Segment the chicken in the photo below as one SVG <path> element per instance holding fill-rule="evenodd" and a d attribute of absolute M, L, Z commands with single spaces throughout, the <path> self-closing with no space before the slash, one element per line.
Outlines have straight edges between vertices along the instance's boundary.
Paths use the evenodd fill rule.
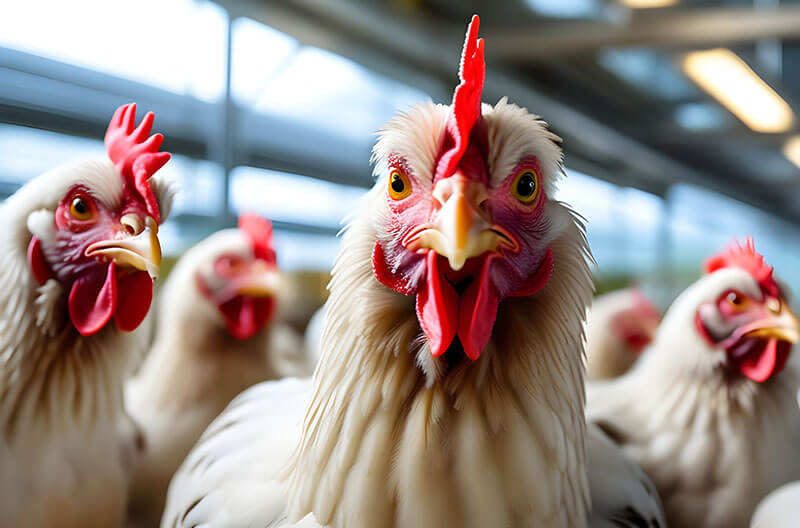
<path fill-rule="evenodd" d="M 657 489 L 641 468 L 633 462 L 595 425 L 588 423 L 588 474 L 592 505 L 589 523 L 592 528 L 663 528 L 667 526 L 663 509 Z"/>
<path fill-rule="evenodd" d="M 762 256 L 756 252 L 752 238 L 743 245 L 735 244 L 706 261 L 706 274 L 676 299 L 664 317 L 651 347 L 627 374 L 614 380 L 589 384 L 587 417 L 623 446 L 626 452 L 644 468 L 659 489 L 670 526 L 745 527 L 759 500 L 772 489 L 786 482 L 800 478 L 800 459 L 792 454 L 800 443 L 800 418 L 795 397 L 798 375 L 793 365 L 784 369 L 793 344 L 798 338 L 798 321 L 784 301 L 785 295 Z"/>
<path fill-rule="evenodd" d="M 239 228 L 224 230 L 214 234 L 191 249 L 181 258 L 172 272 L 161 297 L 159 331 L 151 352 L 137 377 L 129 383 L 126 392 L 127 405 L 131 414 L 143 429 L 146 449 L 134 476 L 129 507 L 129 525 L 157 526 L 163 509 L 168 484 L 174 472 L 207 426 L 239 392 L 256 383 L 289 375 L 310 375 L 314 364 L 304 355 L 302 340 L 286 325 L 275 321 L 276 304 L 274 296 L 279 278 L 270 222 L 256 215 L 243 215 L 239 221 Z"/>
<path fill-rule="evenodd" d="M 587 526 L 589 496 L 586 466 L 582 326 L 592 290 L 588 248 L 581 223 L 567 206 L 551 198 L 562 171 L 559 141 L 537 117 L 503 99 L 495 107 L 480 104 L 484 77 L 483 42 L 477 38 L 477 16 L 468 31 L 452 106 L 422 104 L 388 121 L 374 149 L 377 181 L 346 231 L 332 275 L 320 361 L 313 380 L 293 380 L 259 384 L 238 397 L 205 432 L 171 482 L 162 527 L 223 526 L 441 527 L 537 526 L 581 528 Z M 619 492 L 618 505 L 605 505 L 615 512 L 630 506 Z"/>
<path fill-rule="evenodd" d="M 774 491 L 761 501 L 754 514 L 750 524 L 750 528 L 796 528 L 800 523 L 800 480 L 783 486 Z"/>
<path fill-rule="evenodd" d="M 587 344 L 587 375 L 589 379 L 606 379 L 618 377 L 628 370 L 646 346 L 651 342 L 660 321 L 660 314 L 650 301 L 637 289 L 625 289 L 612 292 L 596 297 L 587 316 L 586 330 Z"/>
<path fill-rule="evenodd" d="M 136 429 L 123 410 L 123 379 L 135 348 L 143 345 L 134 331 L 148 313 L 161 258 L 158 227 L 168 213 L 171 194 L 168 184 L 150 177 L 169 160 L 170 154 L 158 151 L 163 139 L 159 133 L 149 137 L 154 117 L 149 112 L 135 129 L 135 104 L 120 107 L 112 119 L 105 137 L 108 158 L 69 163 L 29 181 L 3 204 L 0 213 L 4 228 L 0 233 L 0 307 L 0 503 L 0 527 L 119 527 L 124 520 L 127 489 L 136 447 Z"/>
<path fill-rule="evenodd" d="M 315 364 L 318 363 L 321 351 L 321 338 L 325 323 L 325 307 L 324 305 L 314 312 L 306 327 L 304 334 L 304 346 L 307 354 L 311 357 Z"/>

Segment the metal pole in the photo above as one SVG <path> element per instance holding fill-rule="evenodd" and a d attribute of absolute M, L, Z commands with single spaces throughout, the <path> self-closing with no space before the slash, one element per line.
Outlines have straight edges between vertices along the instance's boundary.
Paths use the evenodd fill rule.
<path fill-rule="evenodd" d="M 226 56 L 225 89 L 224 98 L 222 133 L 223 150 L 221 162 L 224 173 L 223 204 L 222 216 L 224 224 L 231 226 L 235 225 L 235 219 L 230 207 L 230 193 L 231 175 L 235 158 L 234 151 L 236 147 L 235 108 L 232 98 L 232 35 L 233 17 L 228 10 L 227 15 Z"/>

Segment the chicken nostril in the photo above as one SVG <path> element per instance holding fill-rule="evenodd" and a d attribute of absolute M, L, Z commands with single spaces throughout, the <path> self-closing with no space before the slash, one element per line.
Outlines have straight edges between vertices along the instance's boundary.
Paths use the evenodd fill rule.
<path fill-rule="evenodd" d="M 132 214 L 126 214 L 119 220 L 128 235 L 134 236 L 139 235 L 144 229 L 144 224 L 142 220 L 138 215 Z"/>

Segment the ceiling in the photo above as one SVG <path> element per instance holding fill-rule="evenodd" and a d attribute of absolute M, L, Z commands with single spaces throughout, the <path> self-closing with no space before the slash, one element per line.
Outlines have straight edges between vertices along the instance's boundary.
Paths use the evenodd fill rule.
<path fill-rule="evenodd" d="M 619 3 L 599 0 L 269 0 L 218 0 L 234 16 L 247 16 L 291 34 L 306 44 L 326 48 L 430 93 L 436 100 L 447 101 L 452 91 L 463 32 L 472 13 L 481 14 L 481 34 L 486 38 L 487 76 L 484 99 L 491 102 L 504 95 L 544 117 L 564 139 L 568 165 L 607 180 L 664 195 L 673 183 L 687 182 L 712 189 L 800 223 L 800 198 L 797 187 L 800 171 L 780 152 L 785 142 L 799 131 L 797 114 L 790 131 L 771 134 L 753 132 L 682 73 L 678 63 L 687 51 L 720 47 L 732 49 L 795 109 L 800 101 L 800 1 L 756 0 L 678 0 L 674 6 L 652 9 L 630 9 Z"/>

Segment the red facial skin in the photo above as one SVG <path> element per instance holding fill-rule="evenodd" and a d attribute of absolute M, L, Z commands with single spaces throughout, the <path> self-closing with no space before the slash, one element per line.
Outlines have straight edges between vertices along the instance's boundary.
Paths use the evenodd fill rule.
<path fill-rule="evenodd" d="M 153 281 L 147 272 L 118 266 L 98 256 L 89 256 L 85 254 L 88 247 L 96 242 L 132 237 L 131 230 L 120 222 L 125 214 L 137 214 L 144 224 L 148 209 L 139 195 L 135 193 L 123 193 L 122 205 L 116 210 L 110 210 L 93 198 L 89 190 L 80 186 L 74 186 L 64 197 L 55 211 L 56 243 L 55 255 L 38 255 L 38 265 L 34 266 L 37 278 L 42 279 L 42 260 L 46 261 L 47 267 L 59 282 L 70 291 L 68 306 L 72 323 L 82 335 L 91 335 L 103 328 L 113 316 L 119 330 L 129 331 L 136 328 L 145 317 L 152 301 Z M 75 218 L 69 210 L 73 200 L 80 197 L 87 206 L 88 214 L 86 219 Z"/>
<path fill-rule="evenodd" d="M 632 295 L 634 296 L 633 305 L 613 316 L 609 324 L 612 331 L 618 338 L 626 343 L 631 351 L 638 355 L 652 342 L 660 320 L 660 315 L 658 311 L 648 299 L 637 290 L 633 290 Z"/>
<path fill-rule="evenodd" d="M 403 157 L 397 154 L 390 158 L 390 171 L 395 168 L 403 170 L 411 183 L 412 193 L 405 198 L 396 201 L 387 192 L 386 199 L 390 213 L 388 232 L 392 237 L 388 242 L 377 245 L 373 259 L 376 275 L 383 283 L 401 293 L 409 295 L 418 294 L 417 313 L 435 356 L 441 354 L 457 333 L 467 357 L 477 360 L 489 338 L 499 303 L 504 297 L 533 294 L 544 286 L 552 270 L 552 257 L 544 241 L 549 229 L 549 222 L 545 214 L 546 195 L 541 186 L 540 165 L 534 156 L 523 158 L 498 186 L 486 188 L 486 197 L 479 205 L 481 215 L 512 242 L 513 249 L 504 247 L 469 259 L 461 270 L 453 271 L 442 256 L 431 257 L 432 250 L 409 251 L 404 243 L 412 232 L 432 222 L 441 205 L 411 171 Z M 512 195 L 511 187 L 517 174 L 526 169 L 533 169 L 539 177 L 539 191 L 535 200 L 527 205 Z M 488 172 L 484 160 L 475 154 L 478 149 L 469 149 L 457 170 L 470 180 L 488 183 Z M 431 282 L 431 266 L 444 277 Z"/>
<path fill-rule="evenodd" d="M 495 187 L 491 187 L 487 160 L 489 137 L 486 123 L 482 117 L 481 98 L 485 78 L 484 43 L 478 36 L 480 18 L 473 16 L 466 34 L 459 70 L 459 83 L 454 92 L 452 105 L 435 163 L 430 169 L 433 175 L 431 185 L 423 185 L 400 153 L 391 154 L 388 161 L 390 170 L 398 169 L 405 174 L 412 189 L 387 191 L 390 239 L 378 241 L 374 247 L 372 261 L 375 277 L 385 285 L 405 295 L 417 294 L 416 313 L 432 354 L 437 357 L 445 353 L 457 337 L 467 358 L 477 360 L 490 339 L 500 301 L 507 296 L 531 295 L 545 285 L 552 271 L 552 253 L 543 242 L 550 227 L 544 211 L 547 197 L 541 188 L 541 166 L 533 155 L 519 160 L 517 168 Z M 529 193 L 530 200 L 513 197 L 511 187 L 515 176 L 524 167 L 535 171 L 537 195 Z"/>
<path fill-rule="evenodd" d="M 763 322 L 767 321 L 781 310 L 782 299 L 764 292 L 763 300 L 755 299 L 736 290 L 727 290 L 713 303 L 706 303 L 698 308 L 696 319 L 696 326 L 701 335 L 713 346 L 725 350 L 727 358 L 727 368 L 757 382 L 764 382 L 780 372 L 784 367 L 791 351 L 792 343 L 776 338 L 749 337 L 747 333 L 763 326 Z"/>
<path fill-rule="evenodd" d="M 274 262 L 255 258 L 246 258 L 234 253 L 226 253 L 217 258 L 214 264 L 214 272 L 223 283 L 221 287 L 212 290 L 200 274 L 196 276 L 198 287 L 202 294 L 216 305 L 224 319 L 228 332 L 236 339 L 243 340 L 251 338 L 271 320 L 274 314 L 276 305 L 274 297 L 261 295 L 256 296 L 239 293 L 240 287 L 247 284 L 248 280 L 267 269 L 276 270 Z"/>

